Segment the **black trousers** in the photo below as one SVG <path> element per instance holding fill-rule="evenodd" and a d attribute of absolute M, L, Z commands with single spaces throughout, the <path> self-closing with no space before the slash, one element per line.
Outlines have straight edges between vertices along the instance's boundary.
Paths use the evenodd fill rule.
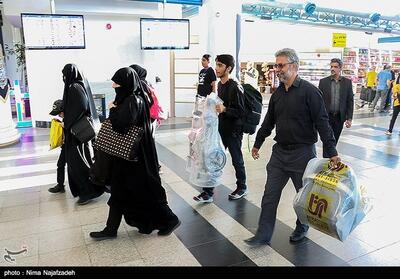
<path fill-rule="evenodd" d="M 271 240 L 276 220 L 277 210 L 283 188 L 285 187 L 289 179 L 291 178 L 297 193 L 302 186 L 302 177 L 309 160 L 316 157 L 316 152 L 315 145 L 305 145 L 289 150 L 284 148 L 278 144 L 275 144 L 272 149 L 272 154 L 270 160 L 267 165 L 267 179 L 261 205 L 261 210 L 256 237 L 261 240 L 269 242 Z M 308 226 L 303 224 L 297 219 L 296 224 L 296 230 L 308 231 Z"/>
<path fill-rule="evenodd" d="M 340 114 L 335 114 L 329 113 L 329 123 L 333 131 L 335 137 L 336 143 L 337 145 L 340 136 L 343 129 L 344 122 L 342 120 L 341 122 Z"/>
<path fill-rule="evenodd" d="M 394 106 L 393 109 L 393 113 L 390 123 L 389 128 L 389 132 L 393 132 L 393 128 L 396 120 L 400 111 L 400 106 Z"/>
<path fill-rule="evenodd" d="M 62 186 L 63 184 L 64 186 L 65 176 L 65 167 L 66 163 L 65 150 L 64 143 L 61 147 L 61 151 L 57 162 L 57 184 Z"/>
<path fill-rule="evenodd" d="M 241 148 L 242 144 L 243 133 L 235 133 L 228 135 L 221 135 L 221 138 L 224 145 L 225 149 L 228 149 L 232 159 L 232 164 L 235 170 L 237 188 L 243 189 L 247 189 L 246 180 L 246 176 L 243 156 Z M 207 192 L 212 197 L 214 188 L 203 188 L 203 191 Z"/>

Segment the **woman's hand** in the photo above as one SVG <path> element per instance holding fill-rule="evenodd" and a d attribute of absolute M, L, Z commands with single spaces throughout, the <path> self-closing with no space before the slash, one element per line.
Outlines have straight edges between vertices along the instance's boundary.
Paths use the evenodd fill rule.
<path fill-rule="evenodd" d="M 222 104 L 218 104 L 217 106 L 216 104 L 216 110 L 218 113 L 222 113 L 226 111 L 226 107 Z"/>

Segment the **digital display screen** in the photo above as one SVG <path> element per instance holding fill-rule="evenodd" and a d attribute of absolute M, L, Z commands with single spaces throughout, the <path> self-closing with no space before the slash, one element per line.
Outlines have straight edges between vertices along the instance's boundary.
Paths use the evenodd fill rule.
<path fill-rule="evenodd" d="M 140 18 L 140 26 L 141 34 L 140 32 L 141 42 L 141 49 L 147 50 L 156 49 L 189 49 L 190 35 L 190 25 L 188 19 L 168 19 L 146 18 Z"/>
<path fill-rule="evenodd" d="M 22 13 L 21 16 L 25 46 L 28 49 L 85 49 L 85 43 L 84 20 L 83 15 L 68 15 L 46 14 L 28 14 Z"/>

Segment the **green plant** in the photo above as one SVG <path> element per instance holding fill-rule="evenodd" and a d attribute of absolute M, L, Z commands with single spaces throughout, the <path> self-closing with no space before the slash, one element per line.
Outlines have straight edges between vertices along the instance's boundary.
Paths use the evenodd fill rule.
<path fill-rule="evenodd" d="M 9 58 L 9 56 L 13 56 L 13 54 L 16 58 L 17 66 L 18 70 L 22 67 L 23 71 L 25 67 L 25 45 L 21 43 L 14 43 L 13 47 L 11 47 L 7 44 L 5 44 L 5 50 L 7 57 L 8 60 Z"/>

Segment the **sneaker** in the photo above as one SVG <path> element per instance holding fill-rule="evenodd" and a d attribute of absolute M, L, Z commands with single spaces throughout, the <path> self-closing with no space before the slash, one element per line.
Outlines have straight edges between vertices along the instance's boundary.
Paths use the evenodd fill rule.
<path fill-rule="evenodd" d="M 391 136 L 392 134 L 392 132 L 388 131 L 387 132 L 386 130 L 385 135 Z"/>
<path fill-rule="evenodd" d="M 48 189 L 49 192 L 52 193 L 64 193 L 65 191 L 65 187 L 66 186 L 62 185 L 57 184 L 57 185 Z"/>
<path fill-rule="evenodd" d="M 209 203 L 213 202 L 213 197 L 211 196 L 206 192 L 202 192 L 200 195 L 193 197 L 194 200 L 200 203 Z"/>
<path fill-rule="evenodd" d="M 296 227 L 296 228 L 292 233 L 289 238 L 290 242 L 299 242 L 305 239 L 308 229 L 304 229 Z"/>
<path fill-rule="evenodd" d="M 230 200 L 235 200 L 240 199 L 248 194 L 248 190 L 246 189 L 238 188 L 228 196 Z"/>

